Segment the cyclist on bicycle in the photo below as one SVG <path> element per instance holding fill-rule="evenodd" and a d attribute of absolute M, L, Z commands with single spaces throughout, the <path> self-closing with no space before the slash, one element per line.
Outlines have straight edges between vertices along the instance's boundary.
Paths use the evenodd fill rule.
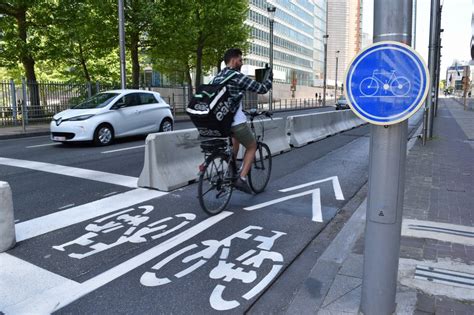
<path fill-rule="evenodd" d="M 224 55 L 225 68 L 217 74 L 212 83 L 218 83 L 226 78 L 233 72 L 238 72 L 226 84 L 231 96 L 232 104 L 232 111 L 235 112 L 231 130 L 233 146 L 233 153 L 236 158 L 241 143 L 246 149 L 244 156 L 239 178 L 234 182 L 234 187 L 246 193 L 252 194 L 252 190 L 249 185 L 247 179 L 247 175 L 249 171 L 256 152 L 257 146 L 256 140 L 247 123 L 247 119 L 243 111 L 242 100 L 245 91 L 249 91 L 256 92 L 260 94 L 266 94 L 272 87 L 272 72 L 267 79 L 262 83 L 253 80 L 240 72 L 242 65 L 242 51 L 237 48 L 231 48 L 226 51 Z"/>

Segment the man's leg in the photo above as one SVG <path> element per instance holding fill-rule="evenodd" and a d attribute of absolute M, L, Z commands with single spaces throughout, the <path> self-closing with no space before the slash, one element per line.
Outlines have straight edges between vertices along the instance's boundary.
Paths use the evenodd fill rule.
<path fill-rule="evenodd" d="M 245 178 L 249 172 L 254 159 L 257 147 L 257 145 L 255 141 L 253 143 L 249 144 L 246 148 L 243 161 L 243 166 L 240 175 L 243 178 Z"/>

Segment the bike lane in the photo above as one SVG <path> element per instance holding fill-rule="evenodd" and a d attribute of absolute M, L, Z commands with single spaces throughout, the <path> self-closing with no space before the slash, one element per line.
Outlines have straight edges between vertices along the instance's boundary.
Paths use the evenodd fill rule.
<path fill-rule="evenodd" d="M 207 313 L 215 311 L 227 311 L 243 313 L 321 230 L 365 180 L 366 157 L 358 151 L 364 151 L 369 139 L 361 138 L 291 174 L 272 180 L 265 193 L 257 196 L 247 196 L 237 191 L 233 196 L 228 210 L 217 216 L 209 217 L 200 210 L 196 197 L 196 184 L 165 196 L 112 212 L 20 243 L 9 254 L 73 281 L 51 288 L 18 304 L 7 307 L 7 311 L 25 311 L 48 312 L 56 310 L 60 313 L 139 312 Z M 313 220 L 315 200 L 320 202 L 321 216 L 319 220 Z M 273 167 L 286 163 L 285 159 L 277 159 Z M 283 198 L 301 193 L 306 194 L 277 202 Z M 274 202 L 267 206 L 251 209 L 266 202 Z M 337 188 L 334 178 L 339 182 L 340 193 Z"/>

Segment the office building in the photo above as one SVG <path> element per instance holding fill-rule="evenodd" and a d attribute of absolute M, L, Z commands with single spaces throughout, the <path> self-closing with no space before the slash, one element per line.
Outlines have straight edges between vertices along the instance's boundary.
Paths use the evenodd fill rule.
<path fill-rule="evenodd" d="M 328 80 L 336 80 L 336 59 L 337 61 L 337 75 L 338 85 L 341 86 L 347 68 L 349 64 L 362 47 L 362 18 L 363 0 L 328 0 L 328 59 L 327 63 L 328 71 Z"/>
<path fill-rule="evenodd" d="M 251 29 L 250 49 L 244 59 L 244 66 L 242 70 L 245 74 L 253 75 L 255 68 L 263 68 L 269 61 L 269 48 L 270 38 L 268 5 L 275 6 L 273 47 L 274 47 L 273 61 L 274 67 L 274 78 L 277 83 L 295 84 L 299 86 L 315 86 L 315 80 L 323 77 L 324 56 L 323 35 L 326 31 L 326 0 L 249 0 L 249 11 L 246 23 Z"/>

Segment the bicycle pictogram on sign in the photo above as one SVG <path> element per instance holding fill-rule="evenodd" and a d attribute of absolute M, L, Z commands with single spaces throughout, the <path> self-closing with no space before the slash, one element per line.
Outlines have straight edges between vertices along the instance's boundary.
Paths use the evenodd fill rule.
<path fill-rule="evenodd" d="M 363 97 L 406 97 L 409 93 L 411 89 L 411 85 L 409 80 L 403 76 L 397 76 L 395 70 L 388 71 L 384 70 L 374 70 L 371 76 L 363 79 L 360 83 L 359 90 Z"/>

